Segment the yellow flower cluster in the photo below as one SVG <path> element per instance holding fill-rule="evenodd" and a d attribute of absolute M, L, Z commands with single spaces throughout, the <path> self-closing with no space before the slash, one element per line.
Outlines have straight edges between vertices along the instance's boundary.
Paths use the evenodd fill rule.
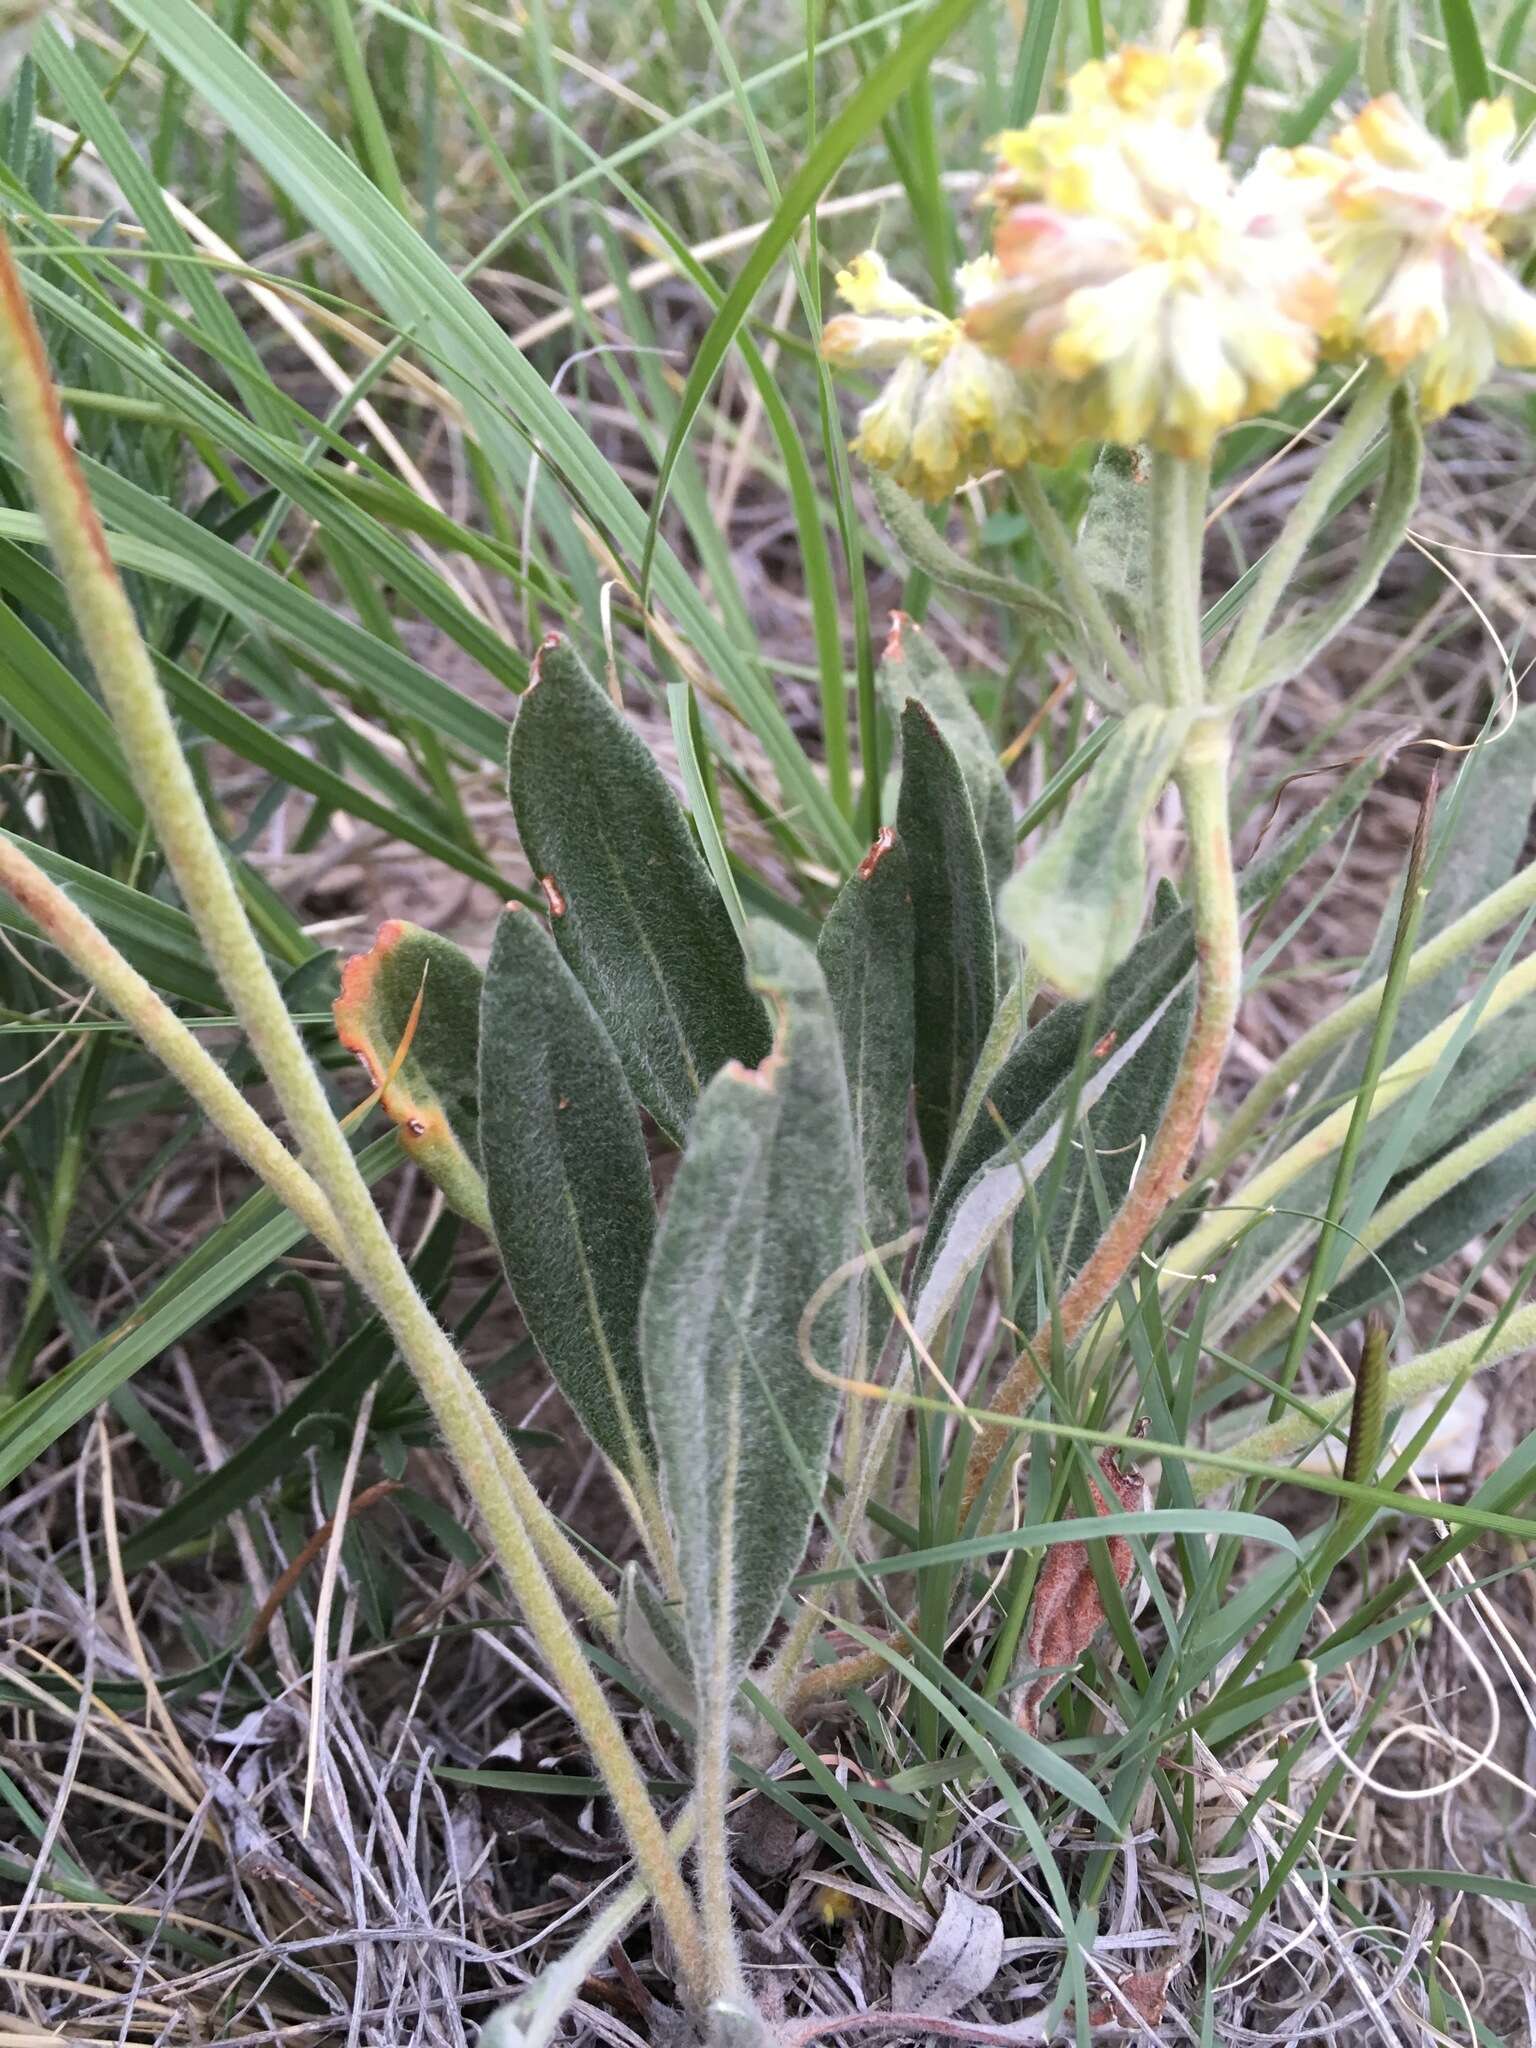
<path fill-rule="evenodd" d="M 1395 374 L 1414 373 L 1425 415 L 1435 418 L 1473 397 L 1499 365 L 1536 368 L 1536 299 L 1506 266 L 1507 249 L 1529 235 L 1536 206 L 1536 146 L 1517 155 L 1515 111 L 1507 100 L 1481 103 L 1467 118 L 1464 155 L 1456 157 L 1426 132 L 1394 95 L 1370 103 L 1325 149 L 1299 149 L 1289 167 L 1306 205 L 1314 234 L 1337 279 L 1337 308 L 1328 332 L 1330 346 L 1374 355 Z"/>
<path fill-rule="evenodd" d="M 1229 426 L 1272 408 L 1311 377 L 1322 351 L 1375 355 L 1396 375 L 1414 374 L 1430 415 L 1466 400 L 1499 364 L 1536 366 L 1536 300 L 1505 267 L 1506 249 L 1536 216 L 1536 146 L 1517 154 L 1513 115 L 1505 101 L 1478 107 L 1468 122 L 1466 155 L 1457 158 L 1426 133 L 1394 98 L 1374 101 L 1325 148 L 1269 149 L 1241 180 L 1224 163 L 1208 117 L 1226 71 L 1215 45 L 1191 33 L 1166 54 L 1136 47 L 1082 68 L 1068 84 L 1066 108 L 996 139 L 997 167 L 982 196 L 997 210 L 993 253 L 958 273 L 956 319 L 923 305 L 869 252 L 837 279 L 849 311 L 827 324 L 823 351 L 834 363 L 893 369 L 890 382 L 862 416 L 855 449 L 918 495 L 938 501 L 972 477 L 1034 457 L 1056 461 L 1084 440 L 1106 440 L 1200 458 Z"/>
<path fill-rule="evenodd" d="M 839 292 L 853 312 L 833 318 L 823 331 L 822 352 L 834 364 L 895 369 L 880 397 L 863 412 L 854 448 L 872 466 L 889 472 L 912 494 L 935 503 L 949 496 L 969 478 L 993 467 L 1017 467 L 1030 458 L 1033 446 L 1020 383 L 1006 365 L 967 337 L 963 323 L 925 305 L 892 277 L 880 255 L 868 251 L 837 277 Z M 980 302 L 1001 280 L 996 260 L 985 256 L 957 272 L 957 293 L 962 309 Z"/>

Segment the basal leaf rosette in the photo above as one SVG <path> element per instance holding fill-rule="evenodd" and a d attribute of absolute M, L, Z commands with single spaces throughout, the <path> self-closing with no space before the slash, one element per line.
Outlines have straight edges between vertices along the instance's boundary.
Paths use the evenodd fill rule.
<path fill-rule="evenodd" d="M 837 275 L 838 292 L 851 310 L 833 318 L 824 329 L 821 352 L 835 366 L 893 370 L 879 397 L 863 410 L 853 448 L 874 469 L 886 472 L 914 496 L 936 504 L 988 469 L 1020 467 L 1033 452 L 1025 390 L 1008 366 L 970 341 L 962 323 L 927 305 L 894 278 L 879 253 L 867 251 Z M 977 302 L 997 285 L 1001 275 L 993 258 L 982 257 L 958 270 L 955 283 L 962 308 Z"/>
<path fill-rule="evenodd" d="M 1266 152 L 1247 178 L 1235 181 L 1205 120 L 1225 71 L 1218 51 L 1197 38 L 1185 38 L 1168 56 L 1133 48 L 1079 73 L 1068 88 L 1068 110 L 997 138 L 999 169 L 986 195 L 1002 207 L 994 238 L 1000 282 L 968 307 L 965 334 L 1020 373 L 1035 400 L 1038 444 L 1059 455 L 1085 439 L 1147 446 L 1178 457 L 1203 458 L 1225 428 L 1273 407 L 1311 376 L 1334 304 L 1331 272 L 1307 227 L 1307 205 L 1280 152 Z"/>
<path fill-rule="evenodd" d="M 1479 103 L 1467 117 L 1463 152 L 1456 154 L 1428 132 L 1393 94 L 1373 100 L 1326 146 L 1295 151 L 1289 170 L 1308 207 L 1313 236 L 1337 277 L 1336 308 L 1326 334 L 1331 348 L 1375 356 L 1393 376 L 1413 376 L 1424 415 L 1434 419 L 1472 398 L 1501 365 L 1536 368 L 1536 298 L 1507 266 L 1510 251 L 1529 238 L 1536 219 L 1536 144 L 1518 152 L 1515 112 L 1507 99 Z"/>

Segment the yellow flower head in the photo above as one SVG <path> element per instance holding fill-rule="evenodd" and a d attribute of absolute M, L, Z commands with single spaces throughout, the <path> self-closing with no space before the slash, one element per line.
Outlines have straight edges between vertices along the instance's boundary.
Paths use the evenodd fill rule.
<path fill-rule="evenodd" d="M 1528 228 L 1536 203 L 1536 146 L 1515 154 L 1516 122 L 1508 100 L 1483 102 L 1467 118 L 1464 154 L 1456 156 L 1427 132 L 1394 95 L 1373 100 L 1327 147 L 1297 151 L 1292 172 L 1311 209 L 1314 236 L 1338 277 L 1337 307 L 1327 336 L 1331 345 L 1373 354 L 1394 374 L 1416 374 L 1424 412 L 1433 418 L 1470 399 L 1500 364 L 1536 368 L 1536 299 L 1505 266 L 1505 252 Z"/>
<path fill-rule="evenodd" d="M 1110 58 L 1083 65 L 1067 83 L 1067 112 L 1037 116 L 1025 129 L 1004 131 L 991 145 L 999 158 L 994 177 L 982 190 L 982 202 L 1002 205 L 1049 195 L 1058 205 L 1077 168 L 1096 150 L 1116 143 L 1129 120 L 1166 131 L 1203 131 L 1213 99 L 1226 77 L 1225 63 L 1215 43 L 1187 32 L 1169 54 L 1131 45 Z"/>
<path fill-rule="evenodd" d="M 823 330 L 822 353 L 839 366 L 893 369 L 880 396 L 862 412 L 854 449 L 871 466 L 890 473 L 906 490 L 933 503 L 951 496 L 963 483 L 995 467 L 1019 467 L 1031 456 L 1031 435 L 1023 388 L 1009 367 L 968 340 L 962 324 L 929 307 L 893 278 L 880 255 L 867 251 L 837 276 L 839 294 L 852 311 L 834 317 Z M 966 306 L 997 283 L 999 274 L 992 258 L 983 258 L 956 273 L 961 303 Z"/>
<path fill-rule="evenodd" d="M 1225 427 L 1274 405 L 1311 375 L 1333 300 L 1328 269 L 1306 230 L 1304 199 L 1268 155 L 1241 184 L 1235 184 L 1204 121 L 1223 74 L 1220 57 L 1208 44 L 1187 36 L 1168 57 L 1131 48 L 1107 64 L 1089 65 L 1069 86 L 1070 110 L 999 141 L 1005 170 L 994 190 L 1016 200 L 998 222 L 995 245 L 1003 282 L 971 308 L 964 323 L 971 338 L 1038 383 L 1041 430 L 1045 442 L 1063 449 L 1084 438 L 1138 443 L 1183 456 L 1204 455 Z"/>

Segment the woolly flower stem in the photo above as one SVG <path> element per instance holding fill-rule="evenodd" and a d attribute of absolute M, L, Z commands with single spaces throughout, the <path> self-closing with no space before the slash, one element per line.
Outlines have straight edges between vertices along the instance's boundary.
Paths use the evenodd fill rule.
<path fill-rule="evenodd" d="M 690 1985 L 702 1980 L 702 1947 L 696 1913 L 643 1778 L 532 1543 L 533 1526 L 547 1555 L 559 1534 L 453 1345 L 427 1308 L 386 1229 L 245 914 L 221 846 L 208 822 L 154 669 L 66 432 L 39 334 L 7 239 L 0 232 L 0 394 L 89 658 L 175 881 L 208 955 L 293 1130 L 331 1216 L 348 1268 L 376 1305 L 423 1390 L 460 1468 L 518 1602 L 608 1785 Z M 296 1188 L 291 1159 L 277 1191 Z"/>
<path fill-rule="evenodd" d="M 1071 1346 L 1107 1304 L 1179 1188 L 1230 1043 L 1241 987 L 1241 936 L 1229 827 L 1227 781 L 1231 740 L 1225 717 L 1208 717 L 1196 723 L 1177 770 L 1189 842 L 1198 969 L 1198 994 L 1190 1036 L 1164 1116 L 1125 1202 L 1089 1260 L 1062 1298 L 1055 1323 L 1044 1326 L 1020 1355 L 991 1403 L 995 1414 L 1020 1415 L 1040 1386 L 1038 1361 L 1049 1356 L 1056 1328 L 1064 1345 Z M 1011 1433 L 995 1422 L 978 1432 L 967 1470 L 961 1518 L 984 1486 Z"/>

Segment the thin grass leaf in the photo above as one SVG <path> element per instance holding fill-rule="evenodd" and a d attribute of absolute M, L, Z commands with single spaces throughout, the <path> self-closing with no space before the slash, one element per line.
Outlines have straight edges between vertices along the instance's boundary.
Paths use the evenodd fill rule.
<path fill-rule="evenodd" d="M 1440 0 L 1440 12 L 1452 69 L 1463 115 L 1469 114 L 1478 103 L 1494 98 L 1493 87 L 1471 0 Z"/>
<path fill-rule="evenodd" d="M 7 1485 L 67 1431 L 143 1367 L 222 1306 L 304 1237 L 304 1227 L 263 1190 L 249 1199 L 211 1234 L 118 1326 L 0 1415 L 0 1485 Z M 392 1132 L 358 1153 L 358 1166 L 371 1184 L 398 1164 L 401 1156 L 397 1137 Z"/>
<path fill-rule="evenodd" d="M 670 439 L 659 469 L 642 562 L 641 593 L 648 589 L 662 515 L 673 471 L 695 419 L 761 287 L 840 165 L 918 77 L 976 5 L 976 0 L 938 0 L 904 34 L 891 54 L 871 73 L 830 124 L 821 131 L 695 351 Z"/>

